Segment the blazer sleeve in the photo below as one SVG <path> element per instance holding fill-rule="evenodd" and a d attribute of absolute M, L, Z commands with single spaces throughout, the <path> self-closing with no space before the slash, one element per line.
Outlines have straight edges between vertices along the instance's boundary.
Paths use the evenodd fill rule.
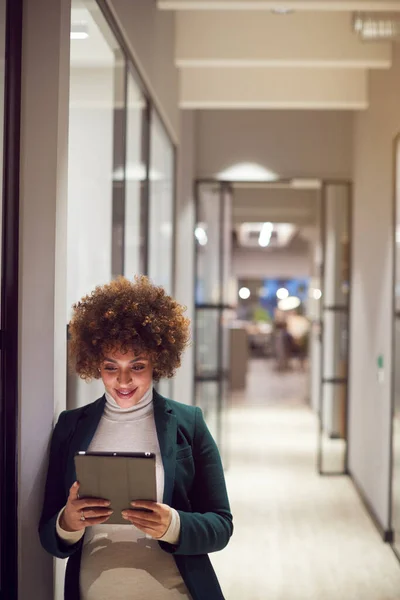
<path fill-rule="evenodd" d="M 49 462 L 45 490 L 43 506 L 41 518 L 39 524 L 39 535 L 42 546 L 49 553 L 58 558 L 67 558 L 79 549 L 82 543 L 82 540 L 74 544 L 67 544 L 57 535 L 56 528 L 57 521 L 60 510 L 64 507 L 67 501 L 67 497 L 64 480 L 66 463 L 65 458 L 67 449 L 68 437 L 67 433 L 68 429 L 66 421 L 66 412 L 61 413 L 53 432 L 50 448 Z"/>
<path fill-rule="evenodd" d="M 217 446 L 205 422 L 201 409 L 196 407 L 195 427 L 193 443 L 193 451 L 195 466 L 195 475 L 194 484 L 190 496 L 193 512 L 178 511 L 181 523 L 181 528 L 179 541 L 175 546 L 161 542 L 162 549 L 176 555 L 199 555 L 222 550 L 227 544 L 233 532 L 233 525 L 222 464 Z"/>

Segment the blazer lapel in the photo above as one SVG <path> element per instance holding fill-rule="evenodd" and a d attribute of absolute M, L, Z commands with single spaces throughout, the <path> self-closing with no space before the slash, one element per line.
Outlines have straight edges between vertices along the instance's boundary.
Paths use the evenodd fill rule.
<path fill-rule="evenodd" d="M 155 391 L 153 396 L 154 408 L 154 415 L 157 434 L 164 468 L 165 476 L 163 503 L 171 506 L 175 477 L 176 455 L 177 420 L 171 409 L 168 405 L 168 401 L 161 396 Z"/>
<path fill-rule="evenodd" d="M 105 395 L 103 397 L 85 407 L 78 421 L 72 437 L 69 449 L 69 454 L 67 480 L 68 489 L 76 479 L 76 474 L 74 460 L 75 454 L 79 451 L 86 451 L 88 448 L 94 436 L 104 410 L 105 402 Z"/>

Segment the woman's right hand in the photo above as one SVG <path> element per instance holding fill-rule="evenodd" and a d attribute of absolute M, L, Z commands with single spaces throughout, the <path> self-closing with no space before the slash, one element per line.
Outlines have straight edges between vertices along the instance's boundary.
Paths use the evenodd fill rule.
<path fill-rule="evenodd" d="M 113 512 L 110 508 L 110 504 L 109 500 L 91 498 L 79 499 L 79 483 L 75 482 L 70 489 L 68 500 L 59 522 L 60 526 L 64 531 L 71 532 L 83 530 L 87 527 L 104 523 L 108 520 Z M 84 515 L 85 519 L 81 519 Z"/>

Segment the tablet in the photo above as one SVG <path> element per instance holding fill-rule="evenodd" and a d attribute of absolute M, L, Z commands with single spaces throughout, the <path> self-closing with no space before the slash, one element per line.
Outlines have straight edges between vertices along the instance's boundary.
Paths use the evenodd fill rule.
<path fill-rule="evenodd" d="M 155 454 L 150 452 L 132 453 L 108 452 L 88 452 L 80 451 L 75 456 L 75 464 L 77 479 L 80 483 L 79 494 L 80 499 L 90 497 L 108 499 L 111 503 L 111 507 L 114 512 L 105 524 L 131 524 L 123 518 L 120 512 L 125 509 L 132 509 L 131 502 L 135 500 L 157 501 L 156 483 Z"/>

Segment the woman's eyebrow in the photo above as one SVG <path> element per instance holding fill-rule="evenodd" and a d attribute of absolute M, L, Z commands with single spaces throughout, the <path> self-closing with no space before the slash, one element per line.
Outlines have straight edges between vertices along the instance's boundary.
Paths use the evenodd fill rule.
<path fill-rule="evenodd" d="M 141 355 L 130 361 L 130 364 L 133 363 L 140 361 L 146 361 L 149 359 L 146 357 Z M 105 361 L 111 362 L 115 364 L 118 364 L 118 361 L 114 359 L 107 357 L 105 357 Z"/>

